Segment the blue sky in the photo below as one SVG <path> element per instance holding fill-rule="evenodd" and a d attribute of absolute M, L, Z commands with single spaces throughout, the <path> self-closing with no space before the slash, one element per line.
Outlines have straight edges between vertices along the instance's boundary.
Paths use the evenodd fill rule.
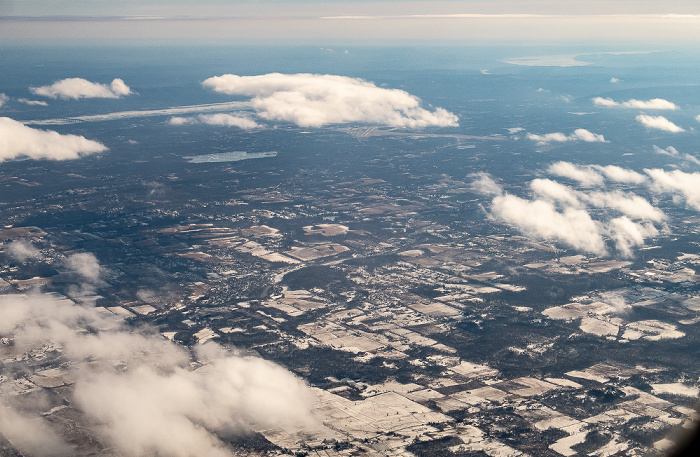
<path fill-rule="evenodd" d="M 700 2 L 686 0 L 661 2 L 648 0 L 561 1 L 522 0 L 500 1 L 417 1 L 395 0 L 373 1 L 288 1 L 254 0 L 234 1 L 206 0 L 202 2 L 148 0 L 0 0 L 0 40 L 102 39 L 107 40 L 130 39 L 146 40 L 157 39 L 287 43 L 295 42 L 321 44 L 327 42 L 357 43 L 466 44 L 477 42 L 517 43 L 522 42 L 555 43 L 567 42 L 618 43 L 692 43 L 700 40 Z"/>

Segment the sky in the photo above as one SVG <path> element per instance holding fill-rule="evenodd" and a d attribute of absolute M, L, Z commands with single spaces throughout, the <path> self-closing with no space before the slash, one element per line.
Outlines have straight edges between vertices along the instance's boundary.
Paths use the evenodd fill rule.
<path fill-rule="evenodd" d="M 105 40 L 195 40 L 269 44 L 281 42 L 314 44 L 336 42 L 364 44 L 470 44 L 476 42 L 511 43 L 530 42 L 559 44 L 563 41 L 605 43 L 642 43 L 681 42 L 690 44 L 700 40 L 700 2 L 685 0 L 653 1 L 649 0 L 559 1 L 520 0 L 502 1 L 417 1 L 395 0 L 371 1 L 281 1 L 263 0 L 233 1 L 207 0 L 199 2 L 147 0 L 143 1 L 121 0 L 0 0 L 0 40 L 100 39 Z"/>

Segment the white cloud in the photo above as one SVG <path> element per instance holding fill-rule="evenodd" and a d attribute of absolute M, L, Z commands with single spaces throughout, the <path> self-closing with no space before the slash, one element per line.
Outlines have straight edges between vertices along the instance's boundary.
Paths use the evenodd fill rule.
<path fill-rule="evenodd" d="M 218 113 L 216 114 L 203 114 L 196 117 L 173 117 L 169 120 L 169 124 L 174 125 L 180 125 L 202 123 L 210 125 L 227 126 L 232 126 L 247 130 L 261 127 L 262 126 L 253 120 L 242 116 L 235 116 L 223 113 Z"/>
<path fill-rule="evenodd" d="M 581 206 L 578 192 L 558 182 L 547 179 L 536 179 L 530 182 L 531 190 L 544 199 L 562 203 L 567 206 L 576 207 Z"/>
<path fill-rule="evenodd" d="M 200 456 L 223 457 L 231 455 L 213 432 L 243 430 L 253 423 L 261 427 L 270 428 L 293 424 L 311 426 L 308 414 L 313 398 L 303 382 L 281 367 L 257 358 L 219 356 L 199 370 L 192 371 L 184 367 L 175 367 L 168 371 L 149 366 L 141 366 L 126 373 L 104 371 L 82 378 L 76 386 L 76 399 L 82 410 L 101 426 L 101 434 L 128 456 L 165 455 L 176 457 L 191 457 Z"/>
<path fill-rule="evenodd" d="M 569 162 L 560 161 L 553 164 L 548 167 L 547 171 L 552 174 L 557 176 L 564 177 L 577 181 L 584 187 L 599 186 L 603 185 L 604 181 L 604 177 L 589 166 L 578 166 Z"/>
<path fill-rule="evenodd" d="M 688 162 L 690 162 L 696 165 L 700 165 L 700 160 L 696 157 L 690 154 L 687 154 L 687 153 L 683 155 L 683 159 Z"/>
<path fill-rule="evenodd" d="M 9 99 L 9 98 L 6 94 L 2 93 L 0 93 L 0 107 L 2 107 Z"/>
<path fill-rule="evenodd" d="M 643 246 L 646 238 L 656 236 L 659 232 L 652 224 L 646 223 L 634 222 L 625 216 L 614 219 L 610 221 L 609 226 L 610 236 L 614 241 L 617 249 L 623 257 L 633 257 L 632 247 Z"/>
<path fill-rule="evenodd" d="M 231 102 L 207 104 L 178 106 L 167 108 L 152 110 L 140 110 L 122 111 L 103 114 L 65 117 L 50 119 L 32 120 L 26 121 L 24 125 L 64 125 L 74 123 L 75 121 L 88 122 L 97 122 L 108 121 L 118 119 L 127 119 L 157 116 L 176 115 L 204 112 L 229 110 L 230 109 L 249 109 L 250 102 L 244 102 L 236 101 Z"/>
<path fill-rule="evenodd" d="M 475 179 L 472 181 L 471 188 L 476 192 L 485 195 L 499 195 L 503 193 L 502 187 L 497 183 L 486 173 L 476 173 L 470 176 Z"/>
<path fill-rule="evenodd" d="M 653 145 L 654 151 L 659 154 L 675 157 L 679 157 L 679 151 L 675 148 L 673 146 L 669 146 L 665 149 L 663 149 L 655 145 Z"/>
<path fill-rule="evenodd" d="M 658 110 L 676 110 L 680 108 L 672 102 L 662 99 L 656 98 L 646 101 L 632 99 L 628 101 L 622 103 L 622 106 L 629 108 L 643 109 Z"/>
<path fill-rule="evenodd" d="M 612 84 L 615 84 L 620 82 L 620 79 L 619 79 L 615 77 L 611 77 L 609 82 Z"/>
<path fill-rule="evenodd" d="M 569 136 L 573 140 L 581 140 L 587 142 L 607 142 L 602 135 L 593 133 L 585 129 L 577 129 Z"/>
<path fill-rule="evenodd" d="M 22 454 L 40 457 L 68 457 L 74 454 L 64 440 L 53 430 L 48 422 L 40 416 L 21 414 L 13 408 L 3 405 L 0 409 L 0 433 L 16 447 Z"/>
<path fill-rule="evenodd" d="M 602 208 L 609 208 L 614 209 L 622 213 L 628 217 L 639 220 L 648 220 L 656 222 L 660 222 L 666 219 L 666 215 L 659 209 L 650 204 L 647 200 L 640 196 L 633 193 L 627 193 L 620 191 L 614 191 L 612 192 L 591 192 L 586 195 L 587 201 L 594 206 Z"/>
<path fill-rule="evenodd" d="M 592 99 L 594 105 L 599 106 L 607 107 L 618 106 L 619 104 L 613 100 L 609 98 L 596 97 Z"/>
<path fill-rule="evenodd" d="M 515 127 L 513 128 L 507 128 L 507 129 L 510 134 L 515 134 L 525 130 L 521 127 Z"/>
<path fill-rule="evenodd" d="M 563 133 L 559 132 L 551 133 L 541 135 L 529 133 L 527 134 L 527 138 L 540 143 L 543 144 L 551 142 L 564 142 L 569 141 L 569 137 Z"/>
<path fill-rule="evenodd" d="M 680 108 L 672 102 L 667 100 L 658 98 L 652 99 L 646 101 L 633 99 L 623 102 L 617 102 L 610 98 L 595 97 L 592 100 L 596 106 L 609 107 L 620 107 L 637 109 L 660 110 L 676 110 Z"/>
<path fill-rule="evenodd" d="M 700 173 L 687 173 L 679 170 L 667 171 L 660 169 L 645 169 L 644 171 L 649 175 L 652 180 L 651 190 L 660 193 L 669 193 L 673 195 L 675 199 L 683 199 L 691 207 L 700 211 Z"/>
<path fill-rule="evenodd" d="M 568 207 L 561 212 L 557 211 L 553 203 L 541 200 L 529 201 L 513 195 L 506 194 L 493 198 L 491 211 L 493 216 L 507 223 L 515 226 L 520 230 L 533 237 L 565 243 L 578 250 L 599 255 L 605 255 L 607 251 L 600 224 L 592 219 L 590 215 L 585 210 Z"/>
<path fill-rule="evenodd" d="M 662 155 L 666 155 L 672 157 L 679 158 L 686 162 L 689 162 L 696 165 L 700 165 L 700 160 L 696 157 L 690 154 L 681 154 L 677 149 L 672 146 L 668 146 L 667 148 L 663 149 L 655 145 L 653 147 L 655 152 Z"/>
<path fill-rule="evenodd" d="M 17 101 L 24 104 L 32 106 L 48 106 L 48 103 L 44 101 L 36 100 L 31 100 L 24 98 L 18 98 Z"/>
<path fill-rule="evenodd" d="M 598 255 L 607 255 L 610 247 L 614 246 L 614 252 L 623 257 L 632 257 L 634 248 L 642 246 L 647 238 L 658 235 L 660 228 L 665 229 L 666 214 L 644 198 L 632 192 L 591 190 L 585 188 L 593 186 L 602 186 L 605 182 L 604 174 L 611 181 L 635 184 L 645 184 L 648 178 L 638 173 L 620 167 L 591 165 L 579 166 L 563 161 L 551 165 L 547 170 L 552 174 L 573 179 L 582 189 L 568 186 L 554 180 L 538 178 L 530 181 L 533 198 L 526 199 L 507 193 L 486 174 L 478 174 L 472 186 L 483 194 L 492 196 L 490 215 L 493 219 L 509 224 L 525 234 L 534 238 L 565 244 L 580 251 Z M 700 190 L 698 200 L 700 206 Z"/>
<path fill-rule="evenodd" d="M 603 166 L 595 165 L 593 168 L 603 173 L 607 179 L 614 182 L 634 184 L 640 184 L 647 180 L 645 176 L 632 170 L 613 165 Z"/>
<path fill-rule="evenodd" d="M 304 127 L 319 127 L 330 124 L 351 123 L 364 123 L 409 128 L 418 128 L 432 126 L 458 126 L 458 116 L 441 108 L 430 111 L 420 107 L 420 99 L 402 90 L 381 88 L 370 82 L 357 78 L 333 75 L 305 74 L 286 74 L 273 73 L 256 76 L 241 76 L 229 74 L 207 79 L 201 84 L 219 93 L 252 97 L 251 104 L 259 117 L 269 120 L 289 121 Z"/>
<path fill-rule="evenodd" d="M 174 116 L 169 119 L 168 123 L 172 125 L 182 125 L 194 123 L 197 120 L 193 117 L 188 117 Z"/>
<path fill-rule="evenodd" d="M 121 79 L 117 78 L 112 81 L 110 85 L 91 82 L 82 78 L 69 78 L 56 81 L 50 86 L 30 87 L 29 89 L 33 94 L 53 98 L 71 99 L 88 98 L 119 98 L 126 95 L 132 94 L 131 90 Z"/>
<path fill-rule="evenodd" d="M 661 116 L 637 115 L 636 120 L 644 125 L 645 127 L 655 129 L 666 131 L 673 133 L 677 133 L 686 131 L 684 129 L 678 126 L 666 118 Z"/>
<path fill-rule="evenodd" d="M 61 350 L 67 371 L 65 378 L 72 380 L 61 395 L 67 395 L 70 405 L 89 418 L 94 436 L 124 456 L 163 455 L 178 457 L 212 456 L 231 456 L 226 444 L 218 436 L 249 430 L 252 426 L 270 428 L 289 426 L 314 427 L 316 422 L 312 414 L 314 395 L 304 382 L 283 368 L 258 358 L 236 355 L 210 342 L 192 352 L 167 340 L 149 328 L 134 327 L 97 308 L 79 306 L 69 299 L 41 294 L 0 295 L 0 335 L 10 337 L 14 343 L 13 350 L 19 355 L 45 346 L 49 341 Z M 0 432 L 29 454 L 41 456 L 76 455 L 54 431 L 51 423 L 41 418 L 46 406 L 36 405 L 33 409 L 30 398 L 21 402 L 22 415 L 14 409 L 0 408 Z M 7 391 L 1 391 L 0 399 L 5 405 L 10 397 Z"/>
<path fill-rule="evenodd" d="M 52 131 L 37 130 L 26 126 L 21 123 L 6 117 L 0 117 L 0 161 L 14 159 L 20 157 L 27 157 L 35 159 L 43 159 L 62 160 L 75 159 L 88 154 L 106 151 L 106 147 L 100 143 L 75 135 L 65 135 Z"/>
<path fill-rule="evenodd" d="M 79 275 L 84 279 L 92 283 L 98 282 L 103 271 L 102 267 L 101 267 L 97 258 L 91 253 L 77 253 L 71 255 L 66 258 L 65 263 L 68 268 Z"/>
<path fill-rule="evenodd" d="M 542 135 L 528 133 L 526 138 L 536 141 L 540 144 L 544 144 L 552 142 L 580 141 L 589 142 L 606 142 L 603 135 L 593 133 L 585 129 L 576 129 L 570 136 L 560 132 L 550 133 Z"/>
<path fill-rule="evenodd" d="M 7 246 L 7 253 L 14 259 L 22 263 L 23 263 L 32 258 L 40 258 L 41 254 L 39 250 L 32 245 L 30 241 L 14 241 Z"/>
<path fill-rule="evenodd" d="M 623 294 L 622 293 L 615 291 L 603 292 L 601 295 L 602 301 L 612 307 L 614 314 L 621 315 L 627 314 L 631 311 L 632 307 L 625 299 Z"/>

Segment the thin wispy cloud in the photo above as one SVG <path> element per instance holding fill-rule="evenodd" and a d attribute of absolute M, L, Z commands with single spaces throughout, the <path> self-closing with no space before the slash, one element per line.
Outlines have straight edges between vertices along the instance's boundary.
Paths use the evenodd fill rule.
<path fill-rule="evenodd" d="M 109 85 L 92 82 L 82 78 L 69 78 L 57 81 L 50 85 L 29 88 L 30 92 L 36 95 L 48 97 L 54 99 L 58 98 L 65 99 L 96 98 L 119 98 L 133 93 L 130 88 L 126 85 L 122 79 L 116 78 Z"/>
<path fill-rule="evenodd" d="M 76 253 L 67 257 L 64 264 L 73 272 L 80 276 L 82 280 L 92 283 L 98 282 L 103 272 L 98 260 L 93 253 Z"/>
<path fill-rule="evenodd" d="M 668 146 L 667 148 L 661 148 L 655 145 L 653 145 L 654 152 L 658 154 L 665 155 L 673 157 L 678 157 L 680 154 L 678 150 L 672 146 Z"/>
<path fill-rule="evenodd" d="M 166 108 L 153 110 L 143 110 L 121 111 L 103 114 L 78 116 L 70 117 L 26 121 L 25 125 L 63 125 L 72 123 L 76 121 L 85 122 L 100 122 L 118 119 L 125 119 L 176 115 L 183 114 L 200 113 L 216 111 L 233 110 L 244 110 L 250 107 L 248 102 L 228 102 L 224 103 L 220 103 L 196 105 L 180 106 Z M 191 117 L 185 117 L 186 120 Z"/>
<path fill-rule="evenodd" d="M 272 73 L 258 76 L 241 76 L 229 74 L 207 79 L 202 83 L 204 87 L 224 94 L 251 97 L 251 106 L 259 117 L 266 120 L 291 122 L 303 127 L 319 127 L 331 124 L 356 123 L 383 125 L 406 128 L 418 128 L 434 126 L 451 127 L 459 125 L 457 116 L 440 107 L 431 111 L 420 107 L 420 99 L 402 90 L 380 88 L 373 83 L 357 78 L 333 75 L 307 74 L 288 74 Z"/>
<path fill-rule="evenodd" d="M 35 159 L 65 160 L 76 159 L 82 156 L 106 151 L 107 147 L 100 143 L 81 136 L 60 134 L 54 131 L 46 130 L 40 130 L 28 127 L 19 122 L 7 117 L 0 117 L 0 161 L 9 160 L 24 157 Z"/>
<path fill-rule="evenodd" d="M 638 115 L 635 119 L 640 123 L 646 127 L 650 129 L 655 129 L 669 132 L 674 133 L 678 133 L 686 131 L 681 127 L 675 124 L 666 118 L 662 116 Z"/>
<path fill-rule="evenodd" d="M 20 98 L 16 100 L 19 101 L 17 102 L 31 106 L 48 106 L 48 103 L 44 101 L 38 100 L 31 100 L 24 98 Z"/>
<path fill-rule="evenodd" d="M 675 147 L 669 146 L 665 148 L 661 148 L 653 144 L 653 148 L 655 153 L 677 159 L 684 164 L 687 165 L 691 164 L 696 165 L 700 165 L 700 160 L 693 155 L 687 153 L 681 154 Z"/>
<path fill-rule="evenodd" d="M 43 257 L 41 253 L 37 248 L 33 246 L 31 242 L 26 240 L 17 240 L 19 241 L 14 241 L 7 246 L 7 253 L 15 260 L 23 263 L 30 259 L 35 259 Z"/>
<path fill-rule="evenodd" d="M 0 93 L 0 107 L 4 106 L 9 100 L 9 98 L 6 94 L 2 93 Z"/>
<path fill-rule="evenodd" d="M 415 14 L 393 15 L 342 15 L 321 17 L 321 19 L 338 20 L 396 19 L 406 18 L 417 19 L 433 19 L 437 18 L 456 19 L 515 19 L 537 19 L 568 18 L 611 18 L 630 19 L 634 18 L 655 19 L 677 19 L 700 20 L 700 15 L 694 14 L 639 13 L 599 14 L 568 14 L 564 13 L 558 14 L 526 13 L 449 13 L 445 14 Z"/>
<path fill-rule="evenodd" d="M 480 172 L 471 175 L 472 181 L 470 186 L 472 190 L 480 194 L 493 196 L 494 195 L 499 195 L 503 193 L 502 187 L 495 181 L 491 177 L 488 173 Z"/>
<path fill-rule="evenodd" d="M 249 118 L 242 116 L 238 116 L 222 113 L 218 113 L 216 114 L 204 114 L 194 117 L 173 117 L 169 120 L 169 124 L 174 125 L 181 125 L 202 123 L 204 124 L 221 126 L 236 127 L 247 130 L 263 127 L 260 124 Z"/>

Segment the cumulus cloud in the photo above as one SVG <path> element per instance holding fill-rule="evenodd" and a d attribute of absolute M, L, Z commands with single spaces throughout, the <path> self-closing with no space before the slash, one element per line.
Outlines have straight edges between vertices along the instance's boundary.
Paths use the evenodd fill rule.
<path fill-rule="evenodd" d="M 32 106 L 48 106 L 48 103 L 44 101 L 36 100 L 31 100 L 24 98 L 18 98 L 17 101 L 24 104 Z"/>
<path fill-rule="evenodd" d="M 61 160 L 76 159 L 85 155 L 104 151 L 108 149 L 101 143 L 87 139 L 81 136 L 60 134 L 54 131 L 33 129 L 7 117 L 0 117 L 0 161 L 14 159 L 20 157 L 27 157 L 35 159 L 42 159 Z"/>
<path fill-rule="evenodd" d="M 4 93 L 0 93 L 0 107 L 2 107 L 8 100 L 9 102 L 9 97 L 5 94 Z"/>
<path fill-rule="evenodd" d="M 687 205 L 697 210 L 700 210 L 700 173 L 687 173 L 679 170 L 667 171 L 660 169 L 646 169 L 644 170 L 652 180 L 651 190 L 660 193 L 668 193 L 672 195 L 676 201 L 684 200 Z"/>
<path fill-rule="evenodd" d="M 52 84 L 47 86 L 33 87 L 29 88 L 30 92 L 36 95 L 52 98 L 70 99 L 91 98 L 119 98 L 133 93 L 130 88 L 126 85 L 122 79 L 116 78 L 109 85 L 92 82 L 82 78 L 69 78 L 57 81 Z"/>
<path fill-rule="evenodd" d="M 610 192 L 593 192 L 587 193 L 585 198 L 591 205 L 601 208 L 608 208 L 616 210 L 633 219 L 645 219 L 650 221 L 659 222 L 664 221 L 667 216 L 659 209 L 650 204 L 647 200 L 640 196 L 633 193 L 618 191 Z"/>
<path fill-rule="evenodd" d="M 620 79 L 619 79 L 615 77 L 611 77 L 609 81 L 611 84 L 615 84 L 620 82 Z"/>
<path fill-rule="evenodd" d="M 596 97 L 592 99 L 594 105 L 606 107 L 619 106 L 619 104 L 613 100 L 609 98 Z"/>
<path fill-rule="evenodd" d="M 601 232 L 600 224 L 592 219 L 590 215 L 585 210 L 568 207 L 560 213 L 551 202 L 540 200 L 531 201 L 512 195 L 506 194 L 493 198 L 491 211 L 493 216 L 509 224 L 513 225 L 528 235 L 538 238 L 563 242 L 578 250 L 600 255 L 605 255 L 607 251 Z"/>
<path fill-rule="evenodd" d="M 262 126 L 253 120 L 246 117 L 220 113 L 216 114 L 203 114 L 196 117 L 173 117 L 169 120 L 169 124 L 174 125 L 180 125 L 202 123 L 210 125 L 227 126 L 232 126 L 247 130 L 261 127 Z"/>
<path fill-rule="evenodd" d="M 176 457 L 191 457 L 200 456 L 223 457 L 232 455 L 212 431 L 226 430 L 230 431 L 243 430 L 250 424 L 270 428 L 300 421 L 299 425 L 312 425 L 306 414 L 313 400 L 305 385 L 282 368 L 260 359 L 249 357 L 219 357 L 198 370 L 192 371 L 183 367 L 177 367 L 167 372 L 148 366 L 141 366 L 126 373 L 104 371 L 82 378 L 76 386 L 76 401 L 90 418 L 101 424 L 100 433 L 130 456 L 153 455 L 166 455 Z"/>
<path fill-rule="evenodd" d="M 536 141 L 540 144 L 546 144 L 552 142 L 582 141 L 587 142 L 606 142 L 606 141 L 603 135 L 593 133 L 585 129 L 576 129 L 574 132 L 568 135 L 560 132 L 549 133 L 541 135 L 537 134 L 528 133 L 527 138 L 531 140 Z"/>
<path fill-rule="evenodd" d="M 629 108 L 643 109 L 654 110 L 676 110 L 680 108 L 672 102 L 662 99 L 656 98 L 646 101 L 632 99 L 628 101 L 622 103 L 622 106 Z"/>
<path fill-rule="evenodd" d="M 486 173 L 473 174 L 472 188 L 487 196 L 492 197 L 489 213 L 491 218 L 510 225 L 532 238 L 564 244 L 579 251 L 599 255 L 606 255 L 612 252 L 623 257 L 633 257 L 634 249 L 644 245 L 646 239 L 657 235 L 666 228 L 667 215 L 643 197 L 630 191 L 614 190 L 608 191 L 600 190 L 606 180 L 649 186 L 649 179 L 641 174 L 617 166 L 577 165 L 566 162 L 557 162 L 549 167 L 547 171 L 554 175 L 571 179 L 577 184 L 570 186 L 552 179 L 538 178 L 530 182 L 531 198 L 527 199 L 506 192 Z M 687 191 L 693 187 L 689 184 L 683 187 Z M 698 205 L 700 205 L 700 191 L 698 191 Z M 651 176 L 652 171 L 644 170 Z"/>
<path fill-rule="evenodd" d="M 551 174 L 562 177 L 565 177 L 578 182 L 583 186 L 587 187 L 604 185 L 604 177 L 589 166 L 580 166 L 567 162 L 561 161 L 553 164 L 548 167 L 547 171 Z"/>
<path fill-rule="evenodd" d="M 381 88 L 370 82 L 357 78 L 333 75 L 307 74 L 288 74 L 273 73 L 256 76 L 241 76 L 229 74 L 210 78 L 204 81 L 203 86 L 220 93 L 251 97 L 251 105 L 259 117 L 268 120 L 288 121 L 303 127 L 319 127 L 330 124 L 353 123 L 363 123 L 408 128 L 418 128 L 432 126 L 458 126 L 458 117 L 442 108 L 436 108 L 432 111 L 420 107 L 420 99 L 402 90 Z"/>
<path fill-rule="evenodd" d="M 656 236 L 659 232 L 653 224 L 649 223 L 635 222 L 625 216 L 611 220 L 609 224 L 609 229 L 610 235 L 615 242 L 616 248 L 621 255 L 628 258 L 633 256 L 632 248 L 636 247 L 643 246 L 646 238 Z"/>
<path fill-rule="evenodd" d="M 677 105 L 667 100 L 658 98 L 647 100 L 646 101 L 633 99 L 623 102 L 617 102 L 610 98 L 596 97 L 592 99 L 594 105 L 604 107 L 618 107 L 638 109 L 657 110 L 676 110 L 680 108 Z"/>
<path fill-rule="evenodd" d="M 274 428 L 292 425 L 314 427 L 315 419 L 311 413 L 314 397 L 311 391 L 302 381 L 283 368 L 258 358 L 233 353 L 211 343 L 190 351 L 171 342 L 148 327 L 129 326 L 103 309 L 78 305 L 66 297 L 36 293 L 0 295 L 0 336 L 13 339 L 13 352 L 20 354 L 45 348 L 48 342 L 61 349 L 65 380 L 70 380 L 64 392 L 77 418 L 84 417 L 81 427 L 87 427 L 88 433 L 123 456 L 166 455 L 177 457 L 213 456 L 231 456 L 227 444 L 218 437 L 249 430 L 253 426 Z M 47 409 L 24 399 L 20 403 L 0 409 L 0 432 L 28 455 L 46 456 L 77 455 L 41 415 Z M 0 401 L 10 405 L 12 396 L 6 391 L 0 391 Z"/>
<path fill-rule="evenodd" d="M 556 202 L 559 202 L 567 206 L 577 207 L 581 205 L 580 197 L 580 193 L 561 183 L 548 179 L 536 179 L 530 182 L 530 186 L 534 193 L 542 198 Z"/>
<path fill-rule="evenodd" d="M 645 176 L 637 172 L 614 165 L 603 166 L 595 165 L 593 168 L 603 173 L 608 180 L 615 182 L 633 184 L 640 184 L 647 180 Z"/>
<path fill-rule="evenodd" d="M 661 116 L 638 115 L 635 119 L 646 127 L 652 129 L 656 129 L 666 131 L 673 133 L 677 133 L 686 131 L 684 129 L 678 126 L 666 118 Z"/>

